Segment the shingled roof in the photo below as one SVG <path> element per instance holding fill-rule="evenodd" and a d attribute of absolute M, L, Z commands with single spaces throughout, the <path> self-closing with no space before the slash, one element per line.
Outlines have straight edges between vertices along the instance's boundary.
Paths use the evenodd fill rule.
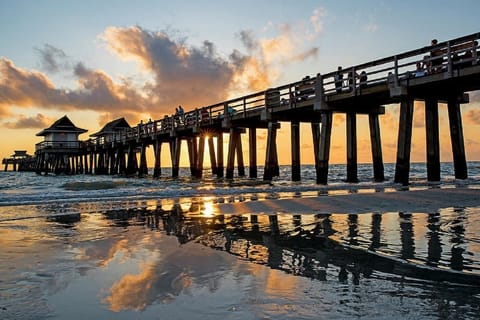
<path fill-rule="evenodd" d="M 123 117 L 112 121 L 108 123 L 99 131 L 90 135 L 90 136 L 94 137 L 101 136 L 108 134 L 110 134 L 127 129 L 131 128 L 131 127 L 126 120 Z"/>
<path fill-rule="evenodd" d="M 44 129 L 40 132 L 35 135 L 38 136 L 44 136 L 50 133 L 61 133 L 59 132 L 68 133 L 77 133 L 79 134 L 87 132 L 88 130 L 76 127 L 69 118 L 66 115 L 56 121 L 48 128 Z"/>

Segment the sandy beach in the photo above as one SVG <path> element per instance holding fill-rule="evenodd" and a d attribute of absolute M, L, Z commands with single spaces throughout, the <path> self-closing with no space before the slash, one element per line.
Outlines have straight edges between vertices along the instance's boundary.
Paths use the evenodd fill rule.
<path fill-rule="evenodd" d="M 455 207 L 471 207 L 480 206 L 480 188 L 438 188 L 436 189 L 429 189 L 406 191 L 360 193 L 334 195 L 302 198 L 280 199 L 268 199 L 260 201 L 239 202 L 219 204 L 218 211 L 224 214 L 235 214 L 258 213 L 270 214 L 277 213 L 369 213 L 396 212 L 434 212 L 442 208 Z"/>

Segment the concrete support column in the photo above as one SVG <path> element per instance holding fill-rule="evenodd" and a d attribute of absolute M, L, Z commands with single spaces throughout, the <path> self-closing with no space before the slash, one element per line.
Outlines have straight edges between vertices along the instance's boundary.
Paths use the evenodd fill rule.
<path fill-rule="evenodd" d="M 397 155 L 395 175 L 394 183 L 401 183 L 408 186 L 409 182 L 410 158 L 411 148 L 412 128 L 413 114 L 413 110 L 414 100 L 410 98 L 403 98 L 400 104 L 400 112 L 399 127 L 397 149 Z"/>

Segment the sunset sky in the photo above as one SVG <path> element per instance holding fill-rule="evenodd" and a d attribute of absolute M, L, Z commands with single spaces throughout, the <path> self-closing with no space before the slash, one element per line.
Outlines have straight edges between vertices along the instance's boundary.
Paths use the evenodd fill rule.
<path fill-rule="evenodd" d="M 43 139 L 34 135 L 65 114 L 78 126 L 89 130 L 81 139 L 99 130 L 106 122 L 124 116 L 133 126 L 143 119 L 158 119 L 173 112 L 180 103 L 187 110 L 299 80 L 305 76 L 334 71 L 338 65 L 349 66 L 428 45 L 433 37 L 443 41 L 480 31 L 478 20 L 479 0 L 443 1 L 238 1 L 124 1 L 0 0 L 0 158 L 9 157 L 15 149 L 34 153 L 34 145 Z M 480 93 L 471 93 L 471 103 L 462 107 L 467 160 L 480 160 Z M 387 106 L 387 114 L 381 117 L 382 143 L 385 162 L 395 162 L 396 152 L 398 106 Z M 422 102 L 415 107 L 412 161 L 425 161 L 425 136 Z M 346 162 L 344 117 L 335 116 L 332 138 L 331 161 L 337 163 Z M 371 162 L 368 123 L 360 116 L 358 123 L 359 162 Z M 441 161 L 451 161 L 451 154 L 446 108 L 442 105 L 440 116 Z M 313 163 L 310 125 L 302 125 L 302 163 Z M 279 147 L 280 163 L 290 163 L 290 151 L 287 143 Z M 279 138 L 290 139 L 289 126 L 283 123 Z M 259 139 L 259 163 L 263 162 L 264 140 Z M 259 130 L 260 138 L 266 134 Z"/>

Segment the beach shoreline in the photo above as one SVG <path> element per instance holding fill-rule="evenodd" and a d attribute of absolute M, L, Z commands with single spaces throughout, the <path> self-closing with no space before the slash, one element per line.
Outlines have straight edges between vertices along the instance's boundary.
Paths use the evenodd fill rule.
<path fill-rule="evenodd" d="M 388 192 L 355 193 L 345 194 L 279 199 L 268 199 L 257 201 L 252 201 L 225 203 L 218 204 L 217 210 L 222 214 L 237 214 L 260 213 L 264 214 L 291 213 L 357 213 L 406 212 L 434 212 L 443 208 L 454 207 L 473 207 L 480 206 L 480 188 L 472 188 L 457 187 L 453 188 L 427 188 L 419 190 L 411 190 Z"/>

